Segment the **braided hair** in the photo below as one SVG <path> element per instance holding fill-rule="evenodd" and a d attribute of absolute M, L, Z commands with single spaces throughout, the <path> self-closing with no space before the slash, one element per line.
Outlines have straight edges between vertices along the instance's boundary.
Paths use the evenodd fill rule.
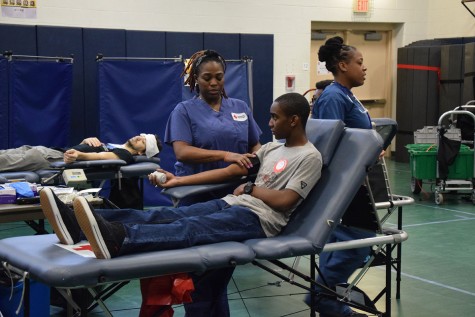
<path fill-rule="evenodd" d="M 320 47 L 318 53 L 318 57 L 320 62 L 325 62 L 327 70 L 336 75 L 338 68 L 338 63 L 343 61 L 348 63 L 351 58 L 352 54 L 357 49 L 355 47 L 343 44 L 343 39 L 338 36 L 330 38 L 326 41 L 324 45 Z"/>
<path fill-rule="evenodd" d="M 184 75 L 189 74 L 185 81 L 185 85 L 189 85 L 192 92 L 196 89 L 199 93 L 196 83 L 196 77 L 199 74 L 201 66 L 205 63 L 212 61 L 214 61 L 222 65 L 224 73 L 226 70 L 226 63 L 223 57 L 217 52 L 213 50 L 202 50 L 193 54 L 190 58 L 182 73 L 181 72 L 181 77 L 186 76 Z M 222 96 L 228 98 L 223 87 Z"/>

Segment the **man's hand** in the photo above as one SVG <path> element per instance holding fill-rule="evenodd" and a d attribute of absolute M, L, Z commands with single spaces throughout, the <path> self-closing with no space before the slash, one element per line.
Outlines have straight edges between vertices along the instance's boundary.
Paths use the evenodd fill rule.
<path fill-rule="evenodd" d="M 162 169 L 157 169 L 156 171 L 163 173 L 166 175 L 166 182 L 164 183 L 160 183 L 153 173 L 149 174 L 148 177 L 150 184 L 154 185 L 156 187 L 168 188 L 177 186 L 177 177 L 171 173 L 166 171 Z"/>
<path fill-rule="evenodd" d="M 79 153 L 79 151 L 73 149 L 69 149 L 64 153 L 64 157 L 63 158 L 65 163 L 70 163 L 74 162 L 78 159 Z"/>
<path fill-rule="evenodd" d="M 246 184 L 247 183 L 244 183 L 240 185 L 233 191 L 233 195 L 238 196 L 244 194 L 244 188 Z"/>
<path fill-rule="evenodd" d="M 90 146 L 97 147 L 102 145 L 102 143 L 98 138 L 94 137 L 90 137 L 85 139 L 80 143 L 82 144 L 86 144 Z"/>

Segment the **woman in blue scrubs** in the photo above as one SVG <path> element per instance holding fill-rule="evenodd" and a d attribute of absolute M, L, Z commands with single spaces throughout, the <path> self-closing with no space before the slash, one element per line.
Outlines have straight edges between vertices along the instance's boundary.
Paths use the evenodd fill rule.
<path fill-rule="evenodd" d="M 165 142 L 172 145 L 177 159 L 175 166 L 175 174 L 181 176 L 193 174 L 204 171 L 224 167 L 232 163 L 238 163 L 251 169 L 252 164 L 250 159 L 260 146 L 259 138 L 262 132 L 254 119 L 250 108 L 244 101 L 227 97 L 224 89 L 226 65 L 224 58 L 217 52 L 210 50 L 196 52 L 190 59 L 182 75 L 189 74 L 184 84 L 189 84 L 191 91 L 197 91 L 197 96 L 189 100 L 179 103 L 169 117 L 165 133 Z M 207 272 L 199 276 L 192 274 L 196 290 L 192 293 L 193 303 L 185 304 L 186 317 L 224 317 L 229 316 L 229 308 L 227 296 L 227 285 L 232 275 L 234 268 L 227 268 Z M 223 196 L 223 192 L 219 192 L 180 201 L 182 206 Z"/>
<path fill-rule="evenodd" d="M 352 88 L 362 86 L 364 83 L 367 69 L 363 62 L 363 56 L 354 46 L 344 45 L 342 37 L 334 37 L 327 40 L 324 45 L 320 47 L 318 54 L 319 61 L 326 63 L 326 68 L 334 75 L 334 82 L 325 88 L 312 110 L 312 117 L 320 119 L 341 119 L 348 128 L 372 129 L 372 123 L 368 112 L 358 99 L 351 92 Z M 325 252 L 320 255 L 319 266 L 324 279 L 319 276 L 316 281 L 323 285 L 327 283 L 329 287 L 335 289 L 335 285 L 346 282 L 353 272 L 363 264 L 370 252 L 370 247 L 350 249 L 332 252 Z M 353 311 L 349 306 L 328 297 L 317 295 L 315 309 L 320 313 L 320 317 L 362 317 L 367 315 Z M 373 237 L 374 233 L 353 227 L 338 225 L 332 233 L 327 243 L 352 240 Z M 310 297 L 305 300 L 309 304 Z"/>
<path fill-rule="evenodd" d="M 185 83 L 190 85 L 191 91 L 197 90 L 198 95 L 191 99 L 178 104 L 169 117 L 165 133 L 165 142 L 172 145 L 177 159 L 175 166 L 176 175 L 180 176 L 193 174 L 204 171 L 224 167 L 231 163 L 237 163 L 250 167 L 251 163 L 249 159 L 256 150 L 260 147 L 259 138 L 262 132 L 255 121 L 250 108 L 244 101 L 227 97 L 224 89 L 226 64 L 223 58 L 215 51 L 208 50 L 198 52 L 193 55 L 184 72 L 190 72 Z"/>

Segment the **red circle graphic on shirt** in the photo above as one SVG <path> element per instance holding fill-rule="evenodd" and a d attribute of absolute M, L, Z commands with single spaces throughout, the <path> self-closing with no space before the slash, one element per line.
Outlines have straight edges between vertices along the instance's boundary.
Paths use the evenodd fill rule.
<path fill-rule="evenodd" d="M 286 159 L 280 159 L 274 166 L 274 172 L 279 173 L 283 171 L 286 167 L 288 162 Z"/>

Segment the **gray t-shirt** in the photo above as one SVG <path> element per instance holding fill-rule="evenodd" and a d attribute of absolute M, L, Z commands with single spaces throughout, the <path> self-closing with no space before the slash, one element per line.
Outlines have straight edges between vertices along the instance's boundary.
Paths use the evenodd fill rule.
<path fill-rule="evenodd" d="M 256 153 L 261 163 L 255 183 L 257 187 L 265 187 L 270 189 L 279 190 L 287 188 L 296 192 L 303 198 L 292 208 L 284 212 L 277 211 L 268 206 L 261 200 L 250 195 L 243 194 L 238 196 L 232 195 L 228 195 L 223 198 L 229 205 L 240 205 L 248 208 L 259 216 L 261 225 L 267 237 L 276 236 L 287 223 L 291 214 L 300 203 L 309 193 L 321 176 L 322 160 L 321 155 L 315 147 L 309 142 L 303 146 L 291 147 L 286 147 L 284 143 L 271 142 L 262 146 Z"/>

